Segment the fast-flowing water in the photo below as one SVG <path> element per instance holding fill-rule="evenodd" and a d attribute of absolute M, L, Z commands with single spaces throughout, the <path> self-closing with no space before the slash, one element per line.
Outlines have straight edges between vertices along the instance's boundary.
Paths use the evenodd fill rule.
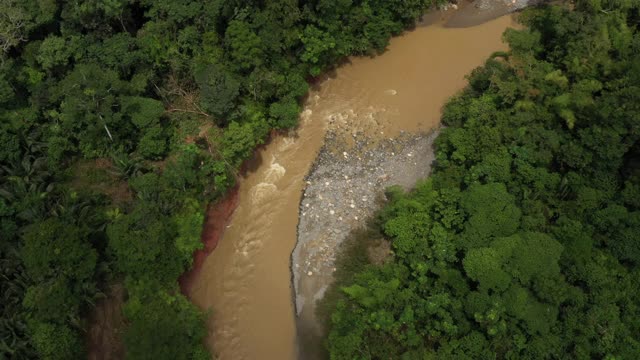
<path fill-rule="evenodd" d="M 501 41 L 501 33 L 514 22 L 509 15 L 481 25 L 467 28 L 447 28 L 440 23 L 418 28 L 392 40 L 387 52 L 374 58 L 354 58 L 326 77 L 310 94 L 298 129 L 287 136 L 278 136 L 258 152 L 256 160 L 240 183 L 238 206 L 217 248 L 208 257 L 194 280 L 189 295 L 198 306 L 214 311 L 209 321 L 208 344 L 221 360 L 290 359 L 295 358 L 296 336 L 291 284 L 290 255 L 295 244 L 299 205 L 305 176 L 322 144 L 328 123 L 343 123 L 350 130 L 361 130 L 370 135 L 385 137 L 396 136 L 401 131 L 426 131 L 438 124 L 441 107 L 445 101 L 465 85 L 464 75 L 482 63 L 492 52 L 506 48 Z"/>

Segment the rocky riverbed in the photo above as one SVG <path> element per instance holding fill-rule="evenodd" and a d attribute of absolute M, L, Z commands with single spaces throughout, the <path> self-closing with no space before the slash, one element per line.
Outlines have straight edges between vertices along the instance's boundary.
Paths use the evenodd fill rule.
<path fill-rule="evenodd" d="M 306 178 L 306 184 L 299 210 L 299 219 L 297 243 L 292 255 L 292 267 L 296 313 L 298 317 L 298 327 L 306 332 L 315 332 L 315 302 L 323 297 L 324 293 L 333 280 L 336 256 L 341 244 L 353 230 L 364 225 L 379 207 L 386 186 L 399 185 L 408 189 L 413 187 L 417 181 L 429 175 L 434 156 L 432 147 L 437 131 L 426 134 L 403 134 L 395 139 L 374 140 L 370 137 L 358 133 L 346 142 L 343 134 L 338 129 L 329 131 L 325 143 L 312 169 Z"/>
<path fill-rule="evenodd" d="M 474 26 L 507 14 L 521 10 L 529 6 L 533 6 L 541 3 L 546 0 L 458 0 L 454 0 L 449 4 L 444 6 L 441 10 L 448 10 L 449 14 L 442 14 L 449 20 L 445 23 L 447 27 L 467 27 Z M 451 13 L 452 9 L 455 12 Z M 427 23 L 431 21 L 427 20 Z"/>

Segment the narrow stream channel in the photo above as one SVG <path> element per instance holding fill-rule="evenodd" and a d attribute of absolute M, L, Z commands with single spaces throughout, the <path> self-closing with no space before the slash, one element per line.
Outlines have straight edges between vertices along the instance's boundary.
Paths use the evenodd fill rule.
<path fill-rule="evenodd" d="M 290 256 L 295 243 L 299 204 L 305 184 L 304 179 L 321 146 L 331 118 L 346 119 L 347 126 L 367 132 L 372 136 L 395 137 L 402 131 L 412 132 L 427 131 L 437 126 L 444 101 L 465 86 L 464 76 L 482 63 L 492 52 L 505 49 L 500 36 L 506 28 L 514 25 L 512 16 L 504 16 L 478 26 L 463 28 L 448 28 L 441 22 L 418 28 L 392 40 L 387 52 L 375 58 L 355 58 L 327 76 L 310 94 L 297 131 L 287 136 L 279 136 L 257 153 L 255 163 L 240 182 L 238 206 L 217 248 L 208 256 L 193 282 L 189 296 L 202 309 L 212 309 L 213 313 L 209 320 L 208 344 L 221 360 L 295 359 L 296 337 L 291 283 Z"/>

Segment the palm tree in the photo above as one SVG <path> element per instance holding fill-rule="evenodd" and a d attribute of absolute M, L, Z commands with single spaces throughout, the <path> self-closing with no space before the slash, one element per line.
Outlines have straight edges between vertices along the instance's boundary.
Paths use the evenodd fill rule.
<path fill-rule="evenodd" d="M 112 155 L 113 167 L 112 173 L 118 177 L 123 180 L 127 180 L 133 177 L 138 176 L 145 172 L 146 168 L 144 165 L 143 160 L 139 157 L 130 155 L 123 153 L 115 153 Z"/>
<path fill-rule="evenodd" d="M 44 199 L 55 189 L 53 175 L 49 169 L 46 154 L 46 144 L 37 140 L 37 133 L 33 132 L 27 134 L 19 134 L 22 153 L 16 154 L 13 160 L 8 163 L 0 164 L 0 197 L 12 204 L 14 209 L 18 210 L 17 218 L 26 222 L 32 222 L 42 218 L 45 212 Z"/>
<path fill-rule="evenodd" d="M 29 341 L 26 326 L 26 315 L 22 307 L 22 299 L 30 281 L 25 273 L 14 242 L 6 242 L 0 250 L 0 303 L 2 303 L 2 307 L 0 307 L 0 358 L 30 358 L 34 356 L 34 351 Z"/>
<path fill-rule="evenodd" d="M 48 194 L 54 190 L 54 183 L 46 165 L 46 158 L 36 158 L 32 156 L 25 156 L 18 166 L 12 168 L 5 166 L 1 167 L 5 176 L 0 177 L 1 182 L 0 187 L 0 196 L 9 202 L 14 204 L 14 208 L 18 211 L 17 218 L 26 222 L 32 222 L 42 218 L 45 212 L 44 201 Z"/>

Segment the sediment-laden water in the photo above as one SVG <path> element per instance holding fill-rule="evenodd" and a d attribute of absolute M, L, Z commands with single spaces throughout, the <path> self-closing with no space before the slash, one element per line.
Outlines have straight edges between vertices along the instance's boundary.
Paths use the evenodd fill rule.
<path fill-rule="evenodd" d="M 209 324 L 208 344 L 221 360 L 290 359 L 296 358 L 296 328 L 290 264 L 290 257 L 296 243 L 299 208 L 306 185 L 305 179 L 321 148 L 327 131 L 353 145 L 360 139 L 373 143 L 395 138 L 403 132 L 410 134 L 426 133 L 437 126 L 444 101 L 465 86 L 464 76 L 482 63 L 492 52 L 506 48 L 501 41 L 501 33 L 514 22 L 509 15 L 474 27 L 458 28 L 445 27 L 442 21 L 416 29 L 392 40 L 387 52 L 374 58 L 354 58 L 324 78 L 310 94 L 298 129 L 290 134 L 278 136 L 257 153 L 245 177 L 239 182 L 238 205 L 218 246 L 207 258 L 190 285 L 189 296 L 199 306 L 213 311 Z M 415 162 L 427 160 L 416 158 Z"/>

